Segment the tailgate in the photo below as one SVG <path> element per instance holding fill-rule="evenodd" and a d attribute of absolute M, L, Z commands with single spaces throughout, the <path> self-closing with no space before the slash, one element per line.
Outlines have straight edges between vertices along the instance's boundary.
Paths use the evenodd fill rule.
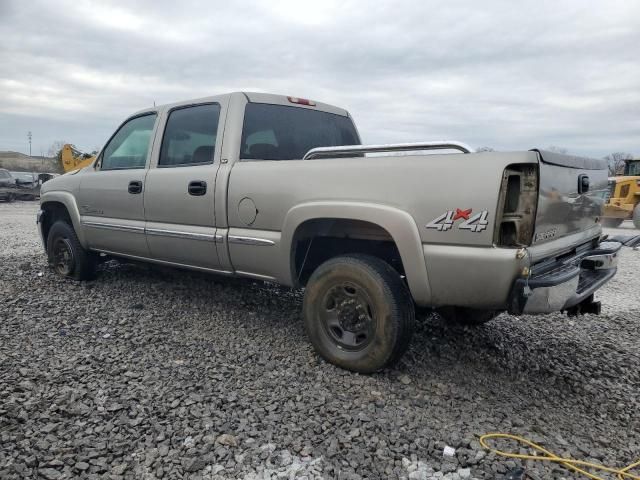
<path fill-rule="evenodd" d="M 539 188 L 539 195 L 533 244 L 538 244 L 589 229 L 595 225 L 602 213 L 608 186 L 608 170 L 606 161 L 560 154 L 541 150 L 535 150 L 539 156 L 539 169 L 540 173 Z M 584 188 L 585 181 L 588 185 L 588 189 Z"/>

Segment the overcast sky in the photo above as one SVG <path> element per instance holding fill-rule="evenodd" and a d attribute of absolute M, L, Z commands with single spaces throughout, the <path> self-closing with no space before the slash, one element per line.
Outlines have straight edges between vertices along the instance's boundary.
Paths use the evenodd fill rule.
<path fill-rule="evenodd" d="M 265 91 L 310 98 L 342 106 L 352 113 L 365 143 L 379 143 L 450 139 L 506 150 L 559 145 L 574 153 L 599 157 L 616 150 L 640 155 L 640 1 L 451 1 L 361 2 L 323 0 L 312 7 L 305 1 L 133 1 L 110 2 L 90 1 L 0 0 L 0 149 L 28 152 L 27 131 L 33 131 L 33 154 L 46 153 L 53 141 L 65 140 L 85 150 L 101 147 L 115 127 L 130 113 L 147 106 L 237 90 Z"/>

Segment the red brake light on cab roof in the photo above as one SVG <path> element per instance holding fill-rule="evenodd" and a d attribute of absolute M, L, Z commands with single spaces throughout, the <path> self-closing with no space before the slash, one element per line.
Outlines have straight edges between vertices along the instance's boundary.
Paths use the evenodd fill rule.
<path fill-rule="evenodd" d="M 292 103 L 303 105 L 312 106 L 316 106 L 316 102 L 306 99 L 288 96 L 288 100 Z"/>

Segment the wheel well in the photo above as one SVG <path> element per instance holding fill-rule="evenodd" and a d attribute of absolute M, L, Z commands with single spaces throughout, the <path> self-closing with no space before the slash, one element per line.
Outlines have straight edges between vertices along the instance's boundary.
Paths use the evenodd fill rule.
<path fill-rule="evenodd" d="M 398 248 L 393 238 L 386 229 L 374 223 L 358 220 L 326 218 L 309 220 L 303 223 L 297 228 L 292 241 L 292 272 L 294 281 L 297 285 L 304 286 L 315 269 L 326 260 L 341 255 L 353 253 L 367 254 L 382 259 L 404 276 L 404 269 Z"/>
<path fill-rule="evenodd" d="M 61 202 L 46 202 L 40 207 L 44 212 L 42 223 L 42 229 L 43 237 L 46 242 L 50 228 L 56 221 L 61 220 L 65 221 L 73 227 L 70 215 L 66 207 Z"/>

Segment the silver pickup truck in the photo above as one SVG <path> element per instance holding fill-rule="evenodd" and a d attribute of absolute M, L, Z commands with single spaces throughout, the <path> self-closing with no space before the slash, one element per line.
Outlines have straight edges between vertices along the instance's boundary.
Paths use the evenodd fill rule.
<path fill-rule="evenodd" d="M 51 180 L 42 187 L 38 224 L 50 263 L 59 274 L 81 280 L 91 277 L 100 258 L 109 256 L 273 282 L 305 290 L 303 312 L 308 337 L 321 356 L 339 366 L 359 372 L 374 372 L 398 360 L 407 348 L 412 334 L 416 306 L 437 309 L 447 320 L 482 324 L 504 311 L 514 314 L 538 314 L 564 310 L 570 314 L 600 313 L 593 293 L 615 275 L 619 243 L 601 241 L 600 217 L 607 188 L 607 167 L 604 162 L 543 151 L 473 153 L 472 149 L 458 142 L 363 146 L 347 110 L 304 99 L 260 93 L 233 93 L 146 109 L 129 117 L 112 135 L 92 165 Z"/>

